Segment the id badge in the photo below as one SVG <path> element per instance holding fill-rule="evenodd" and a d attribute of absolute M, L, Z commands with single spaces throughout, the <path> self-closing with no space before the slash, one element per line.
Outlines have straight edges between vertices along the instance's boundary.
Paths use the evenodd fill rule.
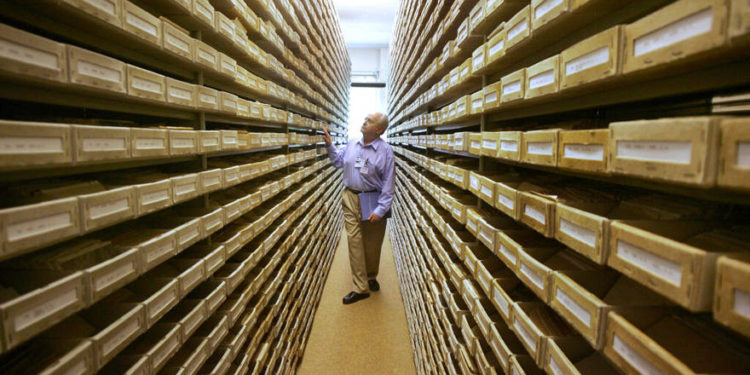
<path fill-rule="evenodd" d="M 363 168 L 365 165 L 365 159 L 361 158 L 357 158 L 355 161 L 355 163 L 354 167 L 357 168 Z"/>
<path fill-rule="evenodd" d="M 360 174 L 363 175 L 367 175 L 368 173 L 368 167 L 364 167 L 364 166 L 360 168 Z"/>

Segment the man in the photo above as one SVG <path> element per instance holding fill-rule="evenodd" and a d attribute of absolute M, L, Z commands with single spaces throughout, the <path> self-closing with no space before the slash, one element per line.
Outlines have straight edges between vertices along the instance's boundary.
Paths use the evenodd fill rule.
<path fill-rule="evenodd" d="M 367 115 L 361 129 L 363 138 L 356 142 L 350 142 L 341 150 L 337 150 L 332 144 L 330 136 L 325 127 L 323 128 L 325 141 L 328 147 L 328 155 L 333 165 L 338 168 L 343 168 L 343 183 L 345 187 L 342 199 L 343 203 L 345 226 L 348 239 L 350 264 L 353 281 L 353 291 L 342 298 L 345 305 L 370 297 L 369 291 L 378 291 L 380 287 L 376 279 L 378 273 L 381 249 L 386 227 L 386 215 L 390 211 L 394 190 L 394 158 L 391 146 L 379 137 L 387 130 L 388 120 L 382 112 Z M 363 222 L 359 199 L 359 193 L 378 192 L 370 195 L 377 196 L 377 205 Z"/>

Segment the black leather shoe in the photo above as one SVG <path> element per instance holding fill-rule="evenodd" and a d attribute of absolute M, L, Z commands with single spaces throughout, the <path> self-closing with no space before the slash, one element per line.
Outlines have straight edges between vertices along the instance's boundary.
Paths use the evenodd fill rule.
<path fill-rule="evenodd" d="M 369 290 L 375 292 L 373 291 L 378 291 L 380 290 L 380 286 L 377 280 L 373 279 L 369 280 L 368 281 Z"/>
<path fill-rule="evenodd" d="M 350 304 L 369 297 L 371 295 L 368 293 L 362 293 L 350 292 L 350 293 L 346 295 L 343 299 L 343 304 Z"/>

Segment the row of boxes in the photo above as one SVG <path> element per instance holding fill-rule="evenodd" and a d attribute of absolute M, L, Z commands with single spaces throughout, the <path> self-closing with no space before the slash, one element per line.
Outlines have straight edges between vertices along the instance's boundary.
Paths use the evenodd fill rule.
<path fill-rule="evenodd" d="M 604 353 L 615 363 L 624 370 L 631 368 L 633 351 L 654 361 L 648 364 L 668 371 L 683 365 L 680 360 L 692 367 L 696 365 L 689 357 L 681 356 L 675 359 L 658 351 L 652 352 L 654 346 L 665 345 L 672 353 L 676 348 L 656 332 L 656 326 L 669 326 L 678 331 L 680 336 L 705 335 L 712 337 L 710 346 L 706 342 L 696 343 L 705 347 L 720 348 L 717 343 L 724 345 L 737 345 L 735 341 L 721 335 L 714 329 L 686 324 L 673 324 L 686 318 L 684 313 L 675 315 L 673 309 L 657 307 L 665 305 L 660 299 L 652 297 L 641 287 L 619 275 L 606 276 L 607 271 L 593 269 L 586 272 L 555 271 L 553 275 L 556 293 L 547 303 L 575 326 L 577 330 L 597 348 L 605 347 Z M 529 313 L 550 309 L 541 303 L 507 301 L 507 294 L 499 291 L 493 292 L 482 279 L 481 273 L 473 272 L 479 283 L 488 295 L 506 296 L 504 301 L 492 299 L 503 316 L 530 352 L 535 352 L 537 364 L 544 368 L 558 366 L 565 362 L 560 352 L 567 346 L 574 347 L 561 338 L 540 343 L 538 336 L 549 336 L 551 321 L 543 319 L 543 325 L 528 323 L 543 317 L 533 318 Z M 526 277 L 536 273 L 531 262 L 525 271 L 522 262 L 520 267 L 512 272 L 503 271 L 494 266 L 494 285 L 513 285 L 513 273 L 533 290 L 536 277 Z M 467 251 L 465 261 L 469 269 L 481 269 L 489 260 L 499 261 L 486 249 L 490 256 L 481 256 L 482 260 L 472 259 L 481 253 Z M 733 362 L 736 371 L 742 371 L 748 365 L 746 361 L 734 359 L 727 355 L 716 369 Z M 641 322 L 646 315 L 657 318 L 647 323 L 634 325 L 628 321 Z M 601 296 L 602 300 L 591 301 L 591 294 Z M 605 289 L 600 288 L 604 280 L 608 280 Z M 596 352 L 589 351 L 593 356 L 602 356 Z M 592 328 L 599 333 L 591 336 Z M 639 296 L 635 302 L 631 296 Z M 654 332 L 648 336 L 642 332 Z M 563 263 L 551 261 L 559 266 Z M 590 306 L 598 306 L 593 311 Z M 498 258 L 505 260 L 499 253 Z"/>
<path fill-rule="evenodd" d="M 396 142 L 468 153 L 523 163 L 553 167 L 601 175 L 622 175 L 706 188 L 718 187 L 732 189 L 747 190 L 750 185 L 745 153 L 750 137 L 746 130 L 748 119 L 741 117 L 680 117 L 671 118 L 610 123 L 609 129 L 575 130 L 554 129 L 530 131 L 507 131 L 474 133 L 462 132 L 451 134 L 408 136 L 392 138 Z"/>

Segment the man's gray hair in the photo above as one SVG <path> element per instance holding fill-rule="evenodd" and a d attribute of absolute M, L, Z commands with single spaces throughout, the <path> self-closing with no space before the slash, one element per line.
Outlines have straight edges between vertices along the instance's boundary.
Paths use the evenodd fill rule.
<path fill-rule="evenodd" d="M 389 120 L 387 115 L 382 113 L 379 113 L 380 117 L 377 123 L 378 127 L 383 130 L 386 131 L 389 125 Z"/>

